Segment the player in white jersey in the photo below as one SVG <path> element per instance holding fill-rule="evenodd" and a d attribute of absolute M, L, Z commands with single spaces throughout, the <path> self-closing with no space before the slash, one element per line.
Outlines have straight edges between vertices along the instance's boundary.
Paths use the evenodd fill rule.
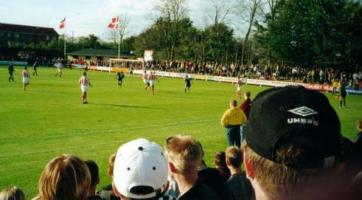
<path fill-rule="evenodd" d="M 30 81 L 30 75 L 27 69 L 27 67 L 24 67 L 24 71 L 23 69 L 22 74 L 23 90 L 25 91 L 27 86 L 29 85 Z"/>
<path fill-rule="evenodd" d="M 91 86 L 91 84 L 88 77 L 87 76 L 86 72 L 84 72 L 82 77 L 79 80 L 80 85 L 82 94 L 82 102 L 83 104 L 87 104 L 88 103 L 87 99 L 87 95 L 89 86 Z"/>
<path fill-rule="evenodd" d="M 237 80 L 235 84 L 236 84 L 236 94 L 239 99 L 241 98 L 241 88 L 243 83 L 241 79 L 240 80 L 240 76 L 238 76 Z"/>
<path fill-rule="evenodd" d="M 62 77 L 63 73 L 62 72 L 63 65 L 61 61 L 57 61 L 59 62 L 55 63 L 55 67 L 57 68 L 57 71 L 55 75 L 56 76 Z"/>
<path fill-rule="evenodd" d="M 154 95 L 155 82 L 157 78 L 155 72 L 150 72 L 150 74 L 148 78 L 150 87 L 151 87 L 152 95 Z"/>
<path fill-rule="evenodd" d="M 147 90 L 149 87 L 150 86 L 149 81 L 149 75 L 148 75 L 146 70 L 145 69 L 142 75 L 142 79 L 145 86 L 145 90 Z"/>

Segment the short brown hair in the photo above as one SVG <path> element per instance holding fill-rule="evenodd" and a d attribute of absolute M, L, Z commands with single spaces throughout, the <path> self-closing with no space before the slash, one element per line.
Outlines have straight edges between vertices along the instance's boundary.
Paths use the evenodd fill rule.
<path fill-rule="evenodd" d="M 242 163 L 243 158 L 241 149 L 235 146 L 231 146 L 227 148 L 225 152 L 225 157 L 228 162 L 229 160 L 230 165 L 235 168 L 240 168 Z"/>
<path fill-rule="evenodd" d="M 197 171 L 197 168 L 201 165 L 202 157 L 202 151 L 198 142 L 190 136 L 186 135 L 187 136 L 181 135 L 176 135 L 178 136 L 171 137 L 167 139 L 166 147 L 165 148 L 169 161 L 171 161 L 177 169 L 178 170 L 183 174 L 188 174 Z"/>
<path fill-rule="evenodd" d="M 43 171 L 39 180 L 39 199 L 44 200 L 52 200 L 69 199 L 86 200 L 87 198 L 91 180 L 89 171 L 84 161 L 77 157 L 69 155 L 62 155 L 51 160 L 46 166 Z"/>

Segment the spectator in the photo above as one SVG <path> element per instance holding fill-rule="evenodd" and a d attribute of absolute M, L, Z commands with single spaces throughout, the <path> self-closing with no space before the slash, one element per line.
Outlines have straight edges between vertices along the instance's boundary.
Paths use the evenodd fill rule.
<path fill-rule="evenodd" d="M 178 135 L 167 139 L 166 147 L 165 147 L 168 158 L 168 165 L 170 174 L 173 179 L 177 182 L 180 192 L 179 200 L 215 200 L 219 198 L 215 192 L 209 187 L 199 181 L 197 169 L 201 165 L 202 161 L 202 151 L 200 147 L 199 143 L 190 136 L 184 136 Z"/>
<path fill-rule="evenodd" d="M 340 176 L 343 171 L 344 163 L 341 163 L 342 153 L 342 137 L 340 133 L 340 123 L 336 113 L 329 103 L 327 98 L 321 93 L 300 87 L 286 87 L 282 88 L 274 88 L 261 92 L 254 100 L 251 115 L 245 130 L 246 135 L 246 144 L 243 148 L 244 154 L 244 165 L 246 173 L 252 184 L 257 199 L 332 199 L 339 196 L 336 194 L 330 194 L 330 192 L 339 192 L 343 190 L 344 183 L 339 181 Z M 344 199 L 350 199 L 346 195 Z"/>
<path fill-rule="evenodd" d="M 214 157 L 214 163 L 217 170 L 220 175 L 221 175 L 222 179 L 222 183 L 224 183 L 230 176 L 230 172 L 226 164 L 225 157 L 225 153 L 224 151 L 220 151 L 216 153 Z"/>
<path fill-rule="evenodd" d="M 149 141 L 145 139 L 138 139 L 129 142 L 121 146 L 118 150 L 115 159 L 113 171 L 113 189 L 116 195 L 122 200 L 137 199 L 159 200 L 160 199 L 173 199 L 170 197 L 164 195 L 168 185 L 167 176 L 168 178 L 167 162 L 162 149 L 158 144 Z"/>
<path fill-rule="evenodd" d="M 231 146 L 235 145 L 239 147 L 240 147 L 241 142 L 240 131 L 240 126 L 246 122 L 246 117 L 243 111 L 237 107 L 237 101 L 233 99 L 230 103 L 230 108 L 224 112 L 224 113 L 221 119 L 221 125 L 227 129 L 227 135 L 228 145 Z"/>
<path fill-rule="evenodd" d="M 251 107 L 252 102 L 250 98 L 251 94 L 250 91 L 247 91 L 245 94 L 245 100 L 240 106 L 240 107 L 243 111 L 246 117 L 249 118 L 249 115 Z"/>
<path fill-rule="evenodd" d="M 85 162 L 89 170 L 91 178 L 91 182 L 89 192 L 88 200 L 102 200 L 102 198 L 97 194 L 96 193 L 96 188 L 100 181 L 99 174 L 99 168 L 97 164 L 92 160 L 85 161 Z"/>
<path fill-rule="evenodd" d="M 115 195 L 113 191 L 112 184 L 110 184 L 102 188 L 102 190 L 98 192 L 98 195 L 104 200 L 119 200 L 119 198 Z M 116 155 L 114 154 L 113 154 L 109 157 L 108 162 L 108 175 L 111 177 L 113 177 L 113 171 L 115 159 Z"/>
<path fill-rule="evenodd" d="M 25 200 L 25 196 L 22 190 L 16 187 L 12 187 L 8 188 L 0 192 L 0 200 Z"/>
<path fill-rule="evenodd" d="M 202 160 L 202 163 L 198 170 L 198 174 L 199 178 L 200 181 L 214 190 L 219 197 L 223 197 L 227 195 L 223 194 L 226 193 L 225 188 L 223 184 L 225 182 L 224 177 L 220 174 L 219 170 L 215 168 L 211 168 L 207 166 L 204 160 Z M 198 142 L 202 152 L 202 159 L 204 156 L 204 152 L 201 143 Z"/>
<path fill-rule="evenodd" d="M 362 149 L 362 119 L 361 119 L 357 121 L 357 133 L 358 131 L 357 136 L 357 142 L 355 142 L 361 146 L 361 151 Z"/>
<path fill-rule="evenodd" d="M 62 155 L 51 160 L 46 166 L 43 171 L 39 180 L 39 196 L 33 199 L 40 200 L 63 200 L 67 199 L 80 200 L 87 200 L 91 180 L 90 173 L 87 166 L 84 161 L 77 157 L 69 155 Z"/>
<path fill-rule="evenodd" d="M 243 158 L 242 157 L 242 152 L 240 148 L 234 147 L 228 147 L 225 152 L 226 158 L 226 162 L 227 166 L 231 173 L 231 175 L 229 179 L 225 182 L 225 185 L 229 190 L 232 194 L 232 196 L 233 200 L 253 200 L 254 198 L 254 192 L 250 182 L 247 178 L 245 173 L 246 172 L 241 170 L 241 166 Z"/>

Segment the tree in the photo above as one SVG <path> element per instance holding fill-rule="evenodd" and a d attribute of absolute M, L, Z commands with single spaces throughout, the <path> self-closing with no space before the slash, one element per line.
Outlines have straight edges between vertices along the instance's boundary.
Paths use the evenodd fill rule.
<path fill-rule="evenodd" d="M 346 70 L 357 65 L 361 66 L 361 58 L 354 53 L 361 55 L 360 45 L 361 46 L 361 29 L 361 4 L 350 0 L 324 0 L 320 1 L 312 0 L 306 0 L 302 1 L 294 0 L 280 1 L 276 4 L 274 19 L 270 18 L 266 18 L 267 26 L 258 28 L 259 43 L 262 47 L 264 42 L 271 47 L 271 52 L 276 59 L 290 65 L 298 65 L 308 67 L 312 67 L 316 65 L 326 67 L 337 67 L 344 66 Z"/>
<path fill-rule="evenodd" d="M 224 24 L 222 23 L 218 23 L 218 24 L 207 27 L 204 32 L 204 36 L 203 37 L 205 45 L 205 56 L 206 60 L 210 61 L 223 62 L 227 62 L 228 58 L 227 60 L 228 55 L 231 55 L 233 50 L 234 50 L 233 45 L 234 42 L 233 37 L 233 30 Z"/>
<path fill-rule="evenodd" d="M 239 0 L 239 1 L 236 7 L 237 9 L 236 11 L 240 18 L 242 23 L 243 23 L 245 19 L 247 25 L 247 29 L 246 34 L 245 34 L 242 48 L 241 59 L 241 63 L 244 64 L 245 52 L 248 45 L 249 36 L 250 36 L 253 27 L 256 19 L 261 9 L 261 6 L 262 0 Z"/>
<path fill-rule="evenodd" d="M 215 25 L 219 23 L 224 23 L 227 17 L 230 13 L 232 10 L 231 3 L 227 1 L 221 0 L 211 0 L 211 9 L 212 15 L 209 17 L 211 18 L 213 23 L 211 24 Z"/>
<path fill-rule="evenodd" d="M 101 45 L 101 44 L 98 37 L 92 34 L 87 37 L 80 37 L 78 43 L 79 47 L 82 48 L 91 48 L 96 49 L 102 46 Z"/>
<path fill-rule="evenodd" d="M 157 8 L 161 15 L 161 18 L 163 18 L 164 25 L 163 34 L 163 40 L 164 39 L 166 43 L 166 47 L 167 59 L 171 61 L 174 60 L 175 56 L 175 49 L 181 38 L 180 33 L 182 27 L 181 27 L 179 22 L 187 17 L 187 13 L 186 0 L 161 0 L 160 4 Z"/>

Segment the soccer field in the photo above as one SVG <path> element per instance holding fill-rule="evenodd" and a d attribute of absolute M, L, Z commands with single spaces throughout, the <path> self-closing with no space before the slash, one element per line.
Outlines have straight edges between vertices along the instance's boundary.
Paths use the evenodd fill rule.
<path fill-rule="evenodd" d="M 0 191 L 8 186 L 16 185 L 24 190 L 28 200 L 36 195 L 39 177 L 42 170 L 48 161 L 54 157 L 63 154 L 71 154 L 94 160 L 99 164 L 101 180 L 100 187 L 104 186 L 110 182 L 107 172 L 107 165 L 108 157 L 118 149 L 119 145 L 133 139 L 143 137 L 157 142 L 162 146 L 167 137 L 177 134 L 191 134 L 202 143 L 205 150 L 207 163 L 212 166 L 212 159 L 215 152 L 226 148 L 225 130 L 220 126 L 220 118 L 224 110 L 228 108 L 229 100 L 234 97 L 235 85 L 224 83 L 198 81 L 193 81 L 192 92 L 185 94 L 183 90 L 184 82 L 180 79 L 160 78 L 156 86 L 156 93 L 153 97 L 150 92 L 144 90 L 142 80 L 138 77 L 127 76 L 122 87 L 118 87 L 116 83 L 116 75 L 103 72 L 87 72 L 93 85 L 89 91 L 89 104 L 81 104 L 80 91 L 78 80 L 83 71 L 65 69 L 63 78 L 55 77 L 56 68 L 38 68 L 39 77 L 31 77 L 29 91 L 22 91 L 21 74 L 22 68 L 15 68 L 15 82 L 10 84 L 7 80 L 7 67 L 3 65 L 0 69 Z M 338 101 L 336 97 L 328 95 L 331 102 L 339 114 L 342 124 L 342 133 L 349 138 L 354 139 L 356 132 L 356 120 L 362 117 L 362 96 L 347 96 L 347 109 L 338 109 Z M 244 86 L 243 91 L 250 90 L 253 97 L 266 87 L 250 86 Z"/>

